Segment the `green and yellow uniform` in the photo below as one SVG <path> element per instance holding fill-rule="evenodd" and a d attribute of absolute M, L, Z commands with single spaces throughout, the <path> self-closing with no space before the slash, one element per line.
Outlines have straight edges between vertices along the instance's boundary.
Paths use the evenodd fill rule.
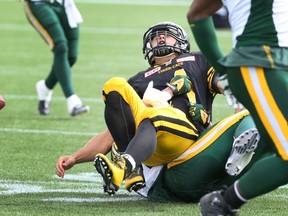
<path fill-rule="evenodd" d="M 46 86 L 50 89 L 53 89 L 58 82 L 59 82 L 66 98 L 67 98 L 75 93 L 71 73 L 71 68 L 75 63 L 78 57 L 79 35 L 79 25 L 77 24 L 70 27 L 64 3 L 59 0 L 25 0 L 24 7 L 27 18 L 30 23 L 49 46 L 54 56 L 53 64 L 49 73 L 45 81 Z"/>
<path fill-rule="evenodd" d="M 241 199 L 243 202 L 271 191 L 284 184 L 288 184 L 288 108 L 287 104 L 288 86 L 288 10 L 287 12 L 288 2 L 285 0 L 265 0 L 237 1 L 227 0 L 222 3 L 227 7 L 229 14 L 229 19 L 233 35 L 233 49 L 227 56 L 223 57 L 215 40 L 215 33 L 209 18 L 205 18 L 197 20 L 190 20 L 191 28 L 199 47 L 211 64 L 215 67 L 218 72 L 222 74 L 226 73 L 228 78 L 229 84 L 233 94 L 249 111 L 254 120 L 261 137 L 261 145 L 274 150 L 275 154 L 258 161 L 247 174 L 240 178 L 238 186 L 241 193 Z M 211 39 L 209 44 L 204 42 L 207 36 Z M 259 183 L 262 179 L 266 179 L 260 186 Z M 232 206 L 237 209 L 241 204 Z M 228 190 L 233 191 L 233 185 Z M 202 37 L 204 32 L 206 37 Z"/>

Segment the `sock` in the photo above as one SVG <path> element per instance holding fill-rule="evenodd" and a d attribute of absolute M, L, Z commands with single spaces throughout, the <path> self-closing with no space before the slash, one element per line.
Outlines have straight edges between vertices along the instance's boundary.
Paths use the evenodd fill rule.
<path fill-rule="evenodd" d="M 226 202 L 228 204 L 234 209 L 238 209 L 244 204 L 248 201 L 244 197 L 243 198 L 239 192 L 239 189 L 237 188 L 238 182 L 237 180 L 235 183 L 225 190 L 224 194 L 223 195 Z"/>
<path fill-rule="evenodd" d="M 41 80 L 36 83 L 36 89 L 39 101 L 40 100 L 44 100 L 50 102 L 51 100 L 52 94 L 52 90 L 47 87 L 44 80 Z"/>

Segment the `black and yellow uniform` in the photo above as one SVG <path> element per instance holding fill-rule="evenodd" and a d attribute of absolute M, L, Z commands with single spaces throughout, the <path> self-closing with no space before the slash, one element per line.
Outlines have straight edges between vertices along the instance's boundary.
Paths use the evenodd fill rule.
<path fill-rule="evenodd" d="M 165 164 L 176 158 L 186 150 L 193 144 L 199 133 L 205 129 L 203 125 L 194 125 L 190 117 L 189 112 L 188 102 L 201 103 L 207 110 L 211 112 L 213 99 L 217 92 L 217 78 L 214 73 L 214 71 L 199 52 L 194 54 L 182 54 L 171 60 L 168 64 L 155 66 L 137 74 L 128 80 L 128 84 L 123 78 L 114 78 L 110 80 L 104 85 L 103 94 L 106 103 L 105 110 L 105 117 L 106 123 L 120 151 L 130 152 L 129 150 L 125 151 L 129 141 L 141 143 L 143 148 L 141 156 L 134 152 L 131 155 L 137 154 L 137 158 L 145 159 L 137 161 L 149 166 Z M 161 90 L 167 87 L 167 83 L 176 75 L 184 75 L 188 76 L 192 84 L 190 92 L 186 94 L 175 96 L 170 100 L 170 106 L 166 108 L 160 108 L 146 107 L 141 99 L 143 96 L 149 82 L 153 80 L 155 89 Z M 153 125 L 156 132 L 157 140 L 150 140 L 150 142 L 157 142 L 156 150 L 151 147 L 147 147 L 148 137 L 153 137 L 151 130 L 145 132 L 135 141 L 134 137 L 137 131 L 139 135 L 139 126 L 145 119 L 149 119 Z M 149 155 L 149 152 L 153 155 L 146 159 L 143 155 Z"/>
<path fill-rule="evenodd" d="M 194 125 L 187 119 L 185 114 L 181 110 L 171 107 L 173 106 L 158 108 L 150 107 L 146 107 L 141 99 L 127 82 L 124 78 L 111 78 L 104 86 L 103 92 L 104 92 L 105 99 L 112 101 L 113 105 L 118 104 L 118 101 L 123 99 L 125 104 L 122 104 L 121 109 L 114 112 L 120 120 L 125 119 L 126 115 L 121 115 L 121 110 L 131 110 L 135 124 L 131 125 L 120 123 L 115 125 L 114 123 L 119 121 L 114 116 L 111 120 L 111 112 L 109 103 L 107 101 L 106 106 L 109 112 L 106 112 L 106 122 L 109 118 L 111 122 L 107 123 L 110 133 L 115 136 L 115 130 L 121 131 L 121 127 L 125 129 L 130 126 L 136 127 L 138 134 L 136 141 L 139 147 L 139 144 L 145 150 L 139 149 L 143 154 L 152 153 L 152 155 L 146 154 L 150 157 L 144 161 L 140 160 L 135 155 L 135 161 L 143 162 L 146 166 L 154 166 L 166 164 L 179 156 L 192 145 L 198 136 L 198 132 Z M 153 126 L 152 130 L 147 131 L 140 133 L 139 127 L 145 119 L 149 119 Z M 152 152 L 148 151 L 147 148 L 153 141 L 158 143 L 156 149 L 152 149 Z M 115 95 L 111 98 L 113 92 L 120 96 L 117 101 Z M 153 139 L 154 131 L 156 131 L 155 138 L 157 137 L 157 141 L 154 139 L 150 140 L 151 136 Z M 130 154 L 133 156 L 137 153 L 134 152 Z M 118 140 L 114 139 L 118 146 Z M 149 127 L 146 123 L 145 128 Z M 124 152 L 129 152 L 128 149 Z"/>
<path fill-rule="evenodd" d="M 168 64 L 160 65 L 156 65 L 147 69 L 147 70 L 140 72 L 134 76 L 129 79 L 128 82 L 134 89 L 141 98 L 142 98 L 145 91 L 149 82 L 153 80 L 154 84 L 154 88 L 161 90 L 167 87 L 166 83 L 169 83 L 172 78 L 176 75 L 184 75 L 188 76 L 192 84 L 190 92 L 188 94 L 174 97 L 171 100 L 171 105 L 174 107 L 179 109 L 185 113 L 187 118 L 191 121 L 191 117 L 188 110 L 187 105 L 190 102 L 201 104 L 208 113 L 212 113 L 212 105 L 215 95 L 220 92 L 217 86 L 218 77 L 215 73 L 215 71 L 208 63 L 202 54 L 198 52 L 194 53 L 184 53 L 173 59 Z M 193 122 L 196 126 L 200 133 L 206 128 L 204 126 L 196 122 Z"/>

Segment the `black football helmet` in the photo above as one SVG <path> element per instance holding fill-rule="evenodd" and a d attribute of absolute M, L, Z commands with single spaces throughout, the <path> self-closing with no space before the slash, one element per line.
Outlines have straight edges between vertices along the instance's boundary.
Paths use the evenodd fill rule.
<path fill-rule="evenodd" d="M 190 45 L 189 40 L 187 34 L 182 27 L 174 23 L 170 22 L 161 22 L 149 28 L 145 33 L 143 37 L 143 54 L 145 59 L 148 59 L 149 64 L 153 66 L 155 59 L 155 57 L 161 57 L 166 56 L 175 52 L 182 53 L 189 53 L 190 51 Z M 176 41 L 174 45 L 169 45 L 165 43 L 163 44 L 159 44 L 155 47 L 152 48 L 152 43 L 151 45 L 152 39 L 155 37 L 159 37 L 157 36 L 161 34 L 163 34 L 171 36 L 176 39 Z"/>

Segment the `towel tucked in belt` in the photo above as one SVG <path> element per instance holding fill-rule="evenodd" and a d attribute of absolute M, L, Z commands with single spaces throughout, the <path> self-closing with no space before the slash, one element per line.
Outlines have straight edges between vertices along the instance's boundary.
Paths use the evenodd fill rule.
<path fill-rule="evenodd" d="M 83 18 L 82 17 L 73 0 L 64 0 L 64 5 L 66 13 L 68 19 L 69 25 L 71 28 L 75 28 L 79 25 L 78 24 L 83 22 Z M 56 0 L 61 4 L 63 4 L 63 0 Z"/>

